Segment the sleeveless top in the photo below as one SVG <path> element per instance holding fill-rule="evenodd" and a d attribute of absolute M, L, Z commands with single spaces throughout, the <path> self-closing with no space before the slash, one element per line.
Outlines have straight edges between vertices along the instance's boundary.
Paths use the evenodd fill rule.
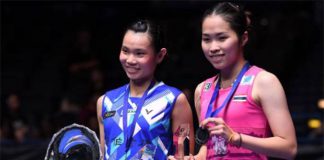
<path fill-rule="evenodd" d="M 172 130 L 171 119 L 172 111 L 178 96 L 181 92 L 177 89 L 166 85 L 162 82 L 159 82 L 148 91 L 147 96 L 145 100 L 136 123 L 129 149 L 126 154 L 126 143 L 124 140 L 124 132 L 129 131 L 129 125 L 132 124 L 134 125 L 133 120 L 136 110 L 140 98 L 134 97 L 128 97 L 127 129 L 123 129 L 123 116 L 124 96 L 128 96 L 128 93 L 125 93 L 128 84 L 113 90 L 106 92 L 103 99 L 102 108 L 102 113 L 104 130 L 105 144 L 105 153 L 103 153 L 105 160 L 112 159 L 110 160 L 156 159 L 166 159 L 168 154 L 173 152 Z"/>
<path fill-rule="evenodd" d="M 252 65 L 244 75 L 238 87 L 233 96 L 226 107 L 223 108 L 216 116 L 224 119 L 225 123 L 229 126 L 236 132 L 256 137 L 269 137 L 271 134 L 270 128 L 266 117 L 263 111 L 262 107 L 255 102 L 252 97 L 252 90 L 255 78 L 259 72 L 264 70 L 260 68 Z M 246 149 L 242 147 L 238 148 L 236 146 L 229 144 L 221 137 L 214 136 L 209 138 L 207 145 L 208 151 L 207 155 L 207 159 L 235 159 L 246 160 L 267 159 L 266 155 L 258 154 L 250 150 Z M 216 83 L 214 83 L 218 76 L 214 76 L 204 81 L 204 84 L 202 88 L 200 100 L 201 111 L 200 114 L 200 122 L 205 118 L 208 106 L 210 102 L 211 97 L 215 89 Z M 219 107 L 223 102 L 229 93 L 232 87 L 228 87 L 230 88 L 220 89 L 218 96 L 216 99 L 216 107 Z M 216 109 L 214 104 L 213 112 Z M 222 144 L 224 147 L 220 147 Z"/>

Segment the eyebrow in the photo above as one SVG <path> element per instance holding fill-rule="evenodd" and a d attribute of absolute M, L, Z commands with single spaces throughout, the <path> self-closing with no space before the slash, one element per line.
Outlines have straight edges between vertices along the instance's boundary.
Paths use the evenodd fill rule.
<path fill-rule="evenodd" d="M 125 49 L 128 50 L 130 49 L 126 46 L 122 45 L 121 49 Z"/>
<path fill-rule="evenodd" d="M 146 52 L 146 49 L 139 48 L 131 49 L 124 45 L 120 48 L 122 49 L 126 49 L 134 52 Z"/>
<path fill-rule="evenodd" d="M 203 33 L 202 36 L 220 36 L 228 34 L 225 32 L 220 32 L 218 33 L 214 33 L 216 34 L 210 33 L 212 34 L 207 33 Z"/>
<path fill-rule="evenodd" d="M 147 50 L 138 48 L 133 51 L 137 52 L 147 52 L 145 51 Z"/>

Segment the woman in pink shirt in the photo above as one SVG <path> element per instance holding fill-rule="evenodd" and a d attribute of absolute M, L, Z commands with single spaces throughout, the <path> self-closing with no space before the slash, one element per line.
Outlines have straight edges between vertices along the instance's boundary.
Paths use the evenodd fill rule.
<path fill-rule="evenodd" d="M 196 159 L 267 159 L 267 157 L 274 157 L 288 159 L 293 159 L 297 151 L 296 135 L 291 116 L 289 112 L 285 94 L 282 85 L 275 75 L 255 66 L 249 64 L 245 59 L 243 55 L 244 47 L 248 41 L 248 26 L 250 21 L 240 7 L 232 3 L 227 2 L 220 3 L 213 8 L 205 12 L 202 23 L 202 36 L 201 45 L 205 56 L 215 69 L 219 71 L 218 74 L 200 83 L 195 90 L 195 104 L 200 122 L 200 127 L 196 135 L 196 143 L 202 144 L 198 154 L 193 157 Z"/>

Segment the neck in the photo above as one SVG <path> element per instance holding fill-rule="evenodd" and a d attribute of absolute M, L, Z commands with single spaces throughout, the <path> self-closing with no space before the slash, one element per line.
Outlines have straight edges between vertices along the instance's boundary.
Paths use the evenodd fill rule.
<path fill-rule="evenodd" d="M 152 80 L 155 81 L 154 79 L 149 79 L 149 80 L 138 82 L 140 81 L 133 81 L 131 80 L 129 84 L 130 84 L 130 96 L 133 97 L 142 97 L 147 88 L 150 86 Z"/>
<path fill-rule="evenodd" d="M 239 61 L 233 65 L 227 68 L 220 71 L 221 88 L 226 88 L 231 86 L 235 80 L 241 70 L 245 64 L 247 62 L 244 60 L 240 60 L 242 61 Z"/>

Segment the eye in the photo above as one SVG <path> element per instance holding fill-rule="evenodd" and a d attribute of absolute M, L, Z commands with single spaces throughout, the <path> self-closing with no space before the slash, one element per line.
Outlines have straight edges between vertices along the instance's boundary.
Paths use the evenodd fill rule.
<path fill-rule="evenodd" d="M 211 39 L 208 37 L 204 37 L 203 36 L 202 41 L 206 43 L 210 42 Z"/>
<path fill-rule="evenodd" d="M 129 51 L 126 47 L 122 47 L 121 50 L 121 52 L 125 53 L 123 54 L 128 54 L 129 52 Z"/>
<path fill-rule="evenodd" d="M 218 41 L 222 42 L 226 40 L 228 37 L 226 36 L 221 36 L 217 38 L 218 40 Z"/>
<path fill-rule="evenodd" d="M 140 51 L 135 53 L 137 57 L 143 57 L 145 54 L 145 52 L 142 52 Z"/>

